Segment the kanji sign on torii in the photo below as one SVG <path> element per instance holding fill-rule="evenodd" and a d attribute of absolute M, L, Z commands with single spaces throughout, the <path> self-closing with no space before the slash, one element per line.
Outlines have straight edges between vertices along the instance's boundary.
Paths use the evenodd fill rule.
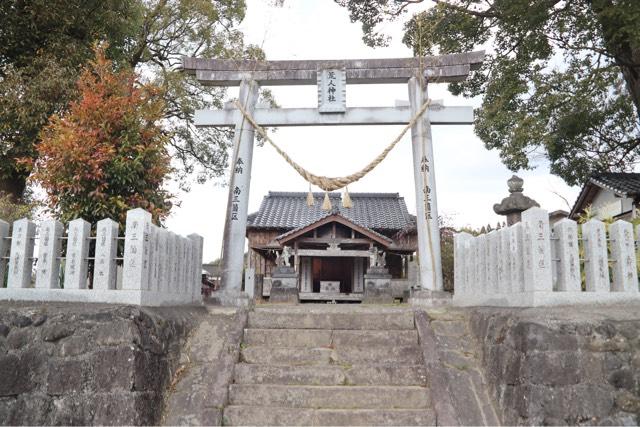
<path fill-rule="evenodd" d="M 259 126 L 373 125 L 407 125 L 427 101 L 427 83 L 443 83 L 464 81 L 470 71 L 479 67 L 484 57 L 484 51 L 419 58 L 346 60 L 311 60 L 277 61 L 232 60 L 183 58 L 183 71 L 193 74 L 203 85 L 224 86 L 240 86 L 239 101 Z M 473 111 L 472 107 L 448 107 L 431 105 L 411 128 L 416 201 L 420 287 L 429 290 L 442 290 L 442 273 L 431 130 L 431 124 L 473 124 Z M 231 295 L 239 295 L 242 279 L 254 132 L 253 127 L 238 109 L 196 111 L 194 123 L 198 126 L 235 126 L 235 140 L 223 246 L 222 288 Z M 410 106 L 346 108 L 346 85 L 354 84 L 408 83 Z M 259 85 L 264 86 L 289 85 L 318 85 L 318 108 L 256 108 Z"/>

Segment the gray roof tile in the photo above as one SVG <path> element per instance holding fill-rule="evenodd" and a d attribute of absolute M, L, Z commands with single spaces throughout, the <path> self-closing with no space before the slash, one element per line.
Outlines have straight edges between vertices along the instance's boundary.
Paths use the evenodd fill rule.
<path fill-rule="evenodd" d="M 341 193 L 329 193 L 330 198 L 333 208 L 338 210 L 341 215 L 349 219 L 360 226 L 377 230 L 400 230 L 411 223 L 412 217 L 408 212 L 404 199 L 397 193 L 350 193 L 353 204 L 352 208 L 342 208 Z M 314 222 L 327 215 L 327 211 L 321 209 L 325 193 L 314 193 L 315 205 L 311 207 L 306 205 L 307 193 L 297 192 L 271 192 L 263 198 L 259 211 L 250 215 L 248 221 L 248 226 L 254 228 L 262 228 L 293 229 L 305 226 Z"/>
<path fill-rule="evenodd" d="M 640 173 L 600 173 L 602 174 L 595 175 L 591 177 L 591 181 L 601 186 L 609 189 L 617 193 L 629 196 L 640 194 Z"/>

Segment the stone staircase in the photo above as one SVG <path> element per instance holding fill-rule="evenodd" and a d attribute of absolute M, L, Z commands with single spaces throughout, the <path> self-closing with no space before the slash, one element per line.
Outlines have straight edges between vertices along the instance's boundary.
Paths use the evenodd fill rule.
<path fill-rule="evenodd" d="M 257 307 L 250 313 L 240 352 L 240 361 L 235 365 L 233 382 L 229 387 L 228 405 L 224 409 L 222 422 L 226 425 L 431 425 L 436 424 L 422 352 L 418 344 L 418 335 L 414 323 L 414 314 L 410 308 L 348 305 L 299 305 L 285 306 Z"/>

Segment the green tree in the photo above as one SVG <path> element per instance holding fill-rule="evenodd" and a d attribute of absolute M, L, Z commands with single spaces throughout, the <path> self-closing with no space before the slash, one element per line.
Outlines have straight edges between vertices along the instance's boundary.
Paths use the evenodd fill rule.
<path fill-rule="evenodd" d="M 109 40 L 114 54 L 125 47 L 128 35 L 132 30 L 132 17 L 139 16 L 139 7 L 134 0 L 3 0 L 0 4 L 0 191 L 9 194 L 15 199 L 23 195 L 29 170 L 18 166 L 15 160 L 26 157 L 33 158 L 36 154 L 35 146 L 40 132 L 51 114 L 61 112 L 75 95 L 75 82 L 82 66 L 92 55 L 91 47 L 94 40 Z"/>
<path fill-rule="evenodd" d="M 406 24 L 403 40 L 418 55 L 453 53 L 487 48 L 486 60 L 482 68 L 473 72 L 466 82 L 450 84 L 449 89 L 455 95 L 473 96 L 484 95 L 482 107 L 476 114 L 475 131 L 489 149 L 498 149 L 503 162 L 512 170 L 532 168 L 532 159 L 542 156 L 548 159 L 552 172 L 571 184 L 580 184 L 593 172 L 630 170 L 640 159 L 640 3 L 636 0 L 432 0 L 435 5 L 412 16 Z M 408 7 L 424 0 L 335 0 L 349 9 L 352 21 L 362 21 L 365 42 L 372 46 L 387 43 L 386 36 L 376 31 L 377 25 L 387 19 L 396 19 L 407 11 Z"/>
<path fill-rule="evenodd" d="M 127 210 L 138 207 L 148 210 L 156 221 L 163 219 L 171 209 L 170 196 L 163 187 L 171 172 L 170 159 L 166 149 L 168 136 L 161 124 L 165 115 L 165 106 L 162 89 L 154 84 L 141 84 L 132 70 L 125 68 L 115 70 L 112 62 L 106 59 L 102 49 L 97 49 L 96 57 L 82 73 L 78 83 L 79 99 L 71 103 L 66 114 L 53 116 L 42 132 L 33 177 L 47 193 L 49 208 L 64 222 L 80 217 L 92 222 L 108 217 L 124 224 Z"/>
<path fill-rule="evenodd" d="M 165 113 L 170 137 L 167 142 L 183 178 L 195 172 L 200 180 L 221 176 L 226 168 L 230 130 L 196 130 L 193 125 L 193 113 L 197 108 L 221 107 L 225 92 L 223 88 L 209 88 L 199 85 L 195 79 L 180 72 L 179 68 L 182 55 L 230 58 L 260 58 L 264 55 L 258 47 L 245 45 L 242 34 L 236 28 L 243 18 L 246 10 L 244 0 L 5 0 L 0 3 L 0 190 L 19 198 L 24 192 L 26 179 L 30 172 L 27 165 L 19 166 L 15 159 L 36 158 L 40 132 L 51 115 L 64 113 L 71 101 L 77 99 L 76 82 L 82 68 L 92 56 L 92 47 L 95 42 L 109 42 L 108 56 L 119 67 L 131 67 L 155 84 L 162 86 L 166 105 Z"/>

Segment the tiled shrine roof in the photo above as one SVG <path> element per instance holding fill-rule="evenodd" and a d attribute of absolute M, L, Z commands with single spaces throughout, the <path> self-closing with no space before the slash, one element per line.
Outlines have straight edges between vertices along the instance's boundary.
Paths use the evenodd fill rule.
<path fill-rule="evenodd" d="M 631 197 L 640 194 L 640 173 L 604 173 L 591 177 L 590 181 L 625 197 Z"/>
<path fill-rule="evenodd" d="M 583 210 L 587 206 L 591 203 L 596 195 L 602 188 L 614 192 L 617 196 L 637 199 L 640 195 L 640 173 L 602 173 L 591 176 L 583 187 L 570 213 L 570 218 L 576 218 Z"/>
<path fill-rule="evenodd" d="M 353 205 L 352 209 L 343 207 L 340 193 L 329 193 L 333 210 L 360 226 L 375 230 L 395 231 L 400 230 L 410 225 L 413 220 L 413 216 L 409 214 L 403 197 L 400 197 L 398 193 L 350 193 Z M 266 229 L 296 229 L 315 222 L 331 213 L 321 209 L 325 193 L 314 193 L 315 206 L 307 207 L 307 193 L 299 192 L 271 192 L 263 198 L 259 211 L 250 215 L 248 219 L 248 227 Z"/>

